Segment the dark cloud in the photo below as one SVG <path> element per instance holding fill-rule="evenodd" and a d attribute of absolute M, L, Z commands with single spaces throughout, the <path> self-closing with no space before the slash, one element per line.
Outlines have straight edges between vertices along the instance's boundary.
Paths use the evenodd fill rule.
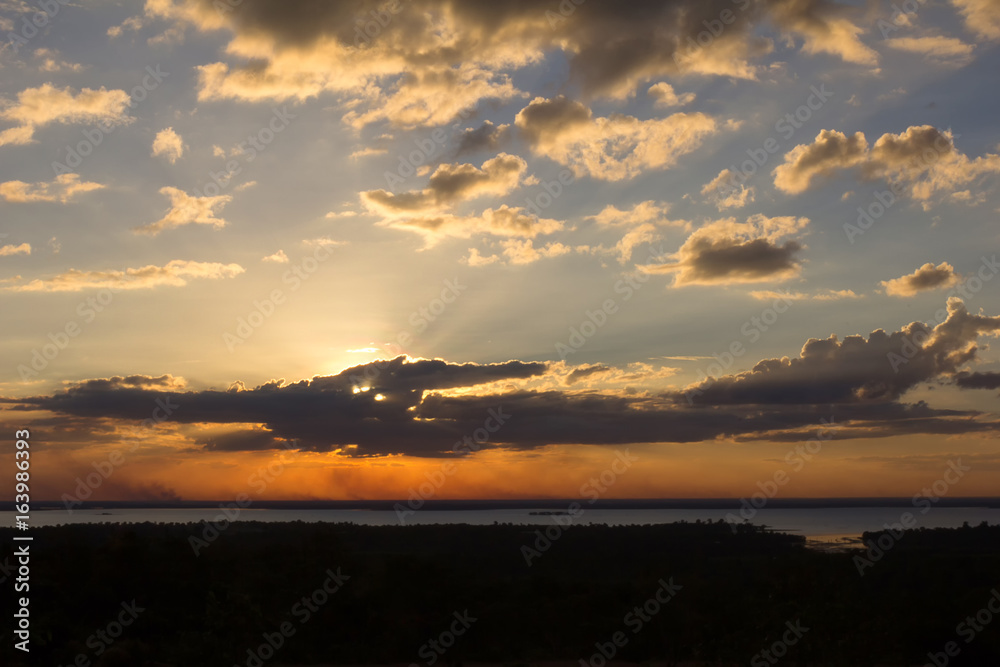
<path fill-rule="evenodd" d="M 961 282 L 961 278 L 955 271 L 954 267 L 945 261 L 936 266 L 931 263 L 926 263 L 914 272 L 895 279 L 880 282 L 886 289 L 886 293 L 891 296 L 909 297 L 925 291 L 954 286 Z"/>
<path fill-rule="evenodd" d="M 895 400 L 915 386 L 956 372 L 960 366 L 976 358 L 978 335 L 1000 331 L 1000 318 L 970 314 L 960 299 L 954 298 L 948 300 L 948 317 L 933 329 L 920 322 L 915 322 L 890 335 L 881 330 L 873 331 L 867 340 L 860 336 L 848 336 L 841 342 L 834 336 L 806 341 L 798 358 L 767 359 L 760 362 L 750 371 L 713 380 L 709 378 L 689 388 L 691 398 L 697 404 L 723 405 L 742 404 L 795 404 L 846 403 Z"/>
<path fill-rule="evenodd" d="M 779 238 L 803 229 L 810 222 L 805 218 L 768 218 L 758 215 L 748 219 L 746 223 L 737 223 L 731 219 L 717 221 L 706 225 L 695 231 L 671 258 L 675 261 L 645 268 L 651 273 L 674 273 L 674 286 L 743 283 L 783 280 L 797 275 L 801 267 L 797 255 L 804 246 L 792 239 L 779 244 Z"/>
<path fill-rule="evenodd" d="M 404 95 L 408 103 L 373 115 L 364 122 L 383 117 L 402 125 L 435 124 L 445 118 L 433 113 L 419 119 L 411 113 L 423 90 L 439 95 L 444 89 L 432 81 L 456 76 L 451 96 L 463 101 L 447 112 L 451 114 L 486 97 L 510 97 L 515 94 L 508 81 L 492 78 L 502 70 L 521 69 L 558 50 L 569 60 L 569 77 L 587 96 L 625 99 L 649 80 L 689 73 L 755 79 L 761 67 L 750 62 L 773 50 L 773 40 L 765 35 L 777 27 L 782 35 L 800 40 L 805 53 L 828 53 L 853 63 L 874 65 L 878 55 L 859 41 L 861 8 L 820 0 L 636 0 L 628 3 L 596 2 L 541 5 L 531 0 L 490 3 L 477 0 L 365 0 L 348 3 L 307 1 L 242 3 L 238 11 L 219 13 L 216 0 L 149 0 L 145 15 L 208 31 L 227 29 L 234 35 L 230 50 L 243 56 L 247 63 L 232 71 L 226 63 L 210 63 L 201 69 L 199 96 L 203 98 L 303 99 L 325 92 L 381 92 L 384 85 L 391 96 L 401 92 L 403 86 L 419 83 Z M 704 34 L 714 37 L 706 44 Z"/>
<path fill-rule="evenodd" d="M 489 425 L 488 417 L 507 416 L 483 446 L 523 449 L 553 444 L 685 443 L 723 438 L 785 440 L 823 426 L 832 417 L 849 437 L 877 438 L 908 434 L 952 434 L 999 431 L 1000 424 L 974 411 L 935 410 L 922 403 L 907 405 L 898 401 L 910 387 L 952 379 L 960 367 L 975 360 L 978 336 L 1000 331 L 1000 318 L 969 314 L 961 300 L 950 299 L 947 318 L 934 328 L 915 322 L 897 332 L 874 331 L 867 340 L 860 336 L 808 340 L 798 358 L 764 359 L 751 370 L 656 395 L 640 392 L 525 390 L 515 382 L 550 374 L 546 363 L 513 361 L 493 364 L 455 364 L 440 360 L 409 360 L 405 357 L 348 368 L 341 373 L 288 384 L 278 379 L 248 390 L 237 385 L 228 391 L 170 391 L 121 382 L 85 381 L 55 395 L 0 400 L 10 410 L 46 410 L 72 418 L 76 430 L 86 418 L 105 425 L 108 420 L 144 420 L 158 406 L 172 406 L 170 420 L 184 424 L 229 424 L 238 430 L 201 438 L 200 446 L 212 451 L 249 451 L 287 447 L 360 456 L 403 454 L 418 456 L 451 456 L 456 443 Z M 996 387 L 999 373 L 957 374 L 958 386 Z M 601 364 L 572 369 L 566 384 L 613 370 Z M 490 384 L 494 389 L 441 392 Z M 505 381 L 513 388 L 496 394 L 496 383 Z M 160 385 L 170 386 L 169 376 L 160 376 Z"/>
<path fill-rule="evenodd" d="M 1000 388 L 1000 373 L 996 372 L 975 372 L 971 373 L 961 373 L 956 378 L 956 385 L 962 388 L 977 389 L 996 389 Z"/>
<path fill-rule="evenodd" d="M 462 155 L 482 151 L 496 151 L 510 138 L 510 126 L 505 124 L 497 126 L 487 119 L 478 129 L 466 129 L 460 136 L 456 155 Z"/>

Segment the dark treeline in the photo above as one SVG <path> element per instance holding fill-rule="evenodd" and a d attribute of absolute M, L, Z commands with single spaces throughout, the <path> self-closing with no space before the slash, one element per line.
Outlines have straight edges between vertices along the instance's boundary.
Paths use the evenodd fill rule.
<path fill-rule="evenodd" d="M 427 663 L 492 662 L 509 665 L 559 659 L 590 659 L 599 643 L 609 648 L 616 632 L 626 640 L 615 659 L 674 663 L 684 660 L 716 665 L 772 664 L 759 654 L 788 635 L 789 623 L 806 629 L 780 660 L 787 665 L 922 665 L 952 641 L 960 650 L 948 665 L 1000 665 L 1000 615 L 969 638 L 959 625 L 986 607 L 1000 583 L 1000 526 L 865 535 L 877 548 L 834 553 L 805 548 L 803 539 L 744 525 L 735 535 L 728 524 L 690 523 L 650 526 L 552 528 L 548 544 L 533 527 L 509 525 L 361 526 L 348 524 L 239 522 L 194 553 L 189 538 L 202 535 L 203 524 L 130 524 L 78 525 L 32 529 L 30 596 L 32 647 L 30 659 L 18 664 L 9 613 L 0 633 L 10 665 L 258 665 L 253 656 L 270 635 L 279 649 L 262 651 L 268 665 Z M 104 642 L 132 600 L 139 611 L 117 638 Z M 313 596 L 338 571 L 346 577 L 334 594 Z M 0 530 L 4 563 L 12 562 L 12 530 Z M 650 603 L 667 583 L 680 587 L 666 604 Z M 440 655 L 430 641 L 450 644 Z M 859 575 L 859 556 L 870 562 Z M 465 627 L 455 621 L 467 611 Z M 277 641 L 283 623 L 288 636 Z M 454 638 L 441 635 L 460 627 Z"/>

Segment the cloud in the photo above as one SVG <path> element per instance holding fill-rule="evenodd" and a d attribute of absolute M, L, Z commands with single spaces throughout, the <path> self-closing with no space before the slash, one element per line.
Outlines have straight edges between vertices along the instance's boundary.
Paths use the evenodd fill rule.
<path fill-rule="evenodd" d="M 31 247 L 29 243 L 22 243 L 18 245 L 11 244 L 0 246 L 0 257 L 12 256 L 20 254 L 29 255 L 31 254 Z"/>
<path fill-rule="evenodd" d="M 284 264 L 289 263 L 289 259 L 284 251 L 279 249 L 278 251 L 268 256 L 263 257 L 262 261 L 266 262 Z"/>
<path fill-rule="evenodd" d="M 980 335 L 1000 333 L 1000 318 L 969 314 L 960 298 L 950 298 L 947 303 L 947 317 L 932 329 L 920 322 L 911 323 L 899 331 L 887 334 L 882 330 L 873 331 L 867 340 L 860 336 L 848 336 L 841 343 L 835 335 L 823 340 L 812 338 L 805 343 L 798 358 L 767 359 L 761 361 L 750 371 L 713 380 L 709 378 L 687 389 L 695 402 L 715 405 L 787 403 L 820 404 L 896 400 L 905 392 L 921 383 L 955 373 L 961 366 L 974 360 L 977 352 L 976 341 Z"/>
<path fill-rule="evenodd" d="M 344 450 L 360 457 L 404 452 L 415 455 L 449 455 L 454 443 L 481 426 L 490 413 L 468 414 L 457 420 L 425 418 L 418 409 L 425 392 L 542 375 L 547 367 L 545 363 L 513 361 L 491 364 L 456 364 L 438 360 L 415 360 L 399 357 L 348 368 L 337 374 L 286 384 L 282 379 L 240 391 L 172 391 L 165 387 L 141 387 L 89 382 L 78 383 L 50 397 L 36 397 L 19 402 L 52 411 L 97 419 L 110 418 L 129 420 L 147 419 L 152 401 L 168 396 L 172 402 L 182 406 L 170 417 L 175 422 L 189 424 L 260 424 L 278 439 L 295 442 L 300 448 L 321 451 Z M 257 438 L 241 447 L 235 442 L 227 443 L 230 450 L 261 447 Z M 386 400 L 373 400 L 380 393 Z"/>
<path fill-rule="evenodd" d="M 478 129 L 465 129 L 460 136 L 456 155 L 460 155 L 482 151 L 496 151 L 510 139 L 510 125 L 504 124 L 497 126 L 486 119 Z"/>
<path fill-rule="evenodd" d="M 708 223 L 691 234 L 677 252 L 670 256 L 673 262 L 644 267 L 649 273 L 670 273 L 674 275 L 673 286 L 776 282 L 797 276 L 802 266 L 796 256 L 803 246 L 797 241 L 791 240 L 778 244 L 780 238 L 802 231 L 809 223 L 808 218 L 782 217 L 769 218 L 762 215 L 753 215 L 743 224 L 731 218 Z"/>
<path fill-rule="evenodd" d="M 417 233 L 424 237 L 426 247 L 431 247 L 445 237 L 469 238 L 474 234 L 487 234 L 495 236 L 529 238 L 552 233 L 563 229 L 563 222 L 553 219 L 541 218 L 526 212 L 522 207 L 510 207 L 505 204 L 495 209 L 487 208 L 481 214 L 464 216 L 448 214 L 428 216 L 390 218 L 378 224 L 398 229 Z"/>
<path fill-rule="evenodd" d="M 849 289 L 841 290 L 826 289 L 826 290 L 812 294 L 800 292 L 781 292 L 773 290 L 754 290 L 749 293 L 752 298 L 763 301 L 769 301 L 780 299 L 788 301 L 803 300 L 828 301 L 833 301 L 849 299 L 859 299 L 864 298 L 863 294 L 860 295 Z"/>
<path fill-rule="evenodd" d="M 615 247 L 619 263 L 624 264 L 630 261 L 633 253 L 636 248 L 644 244 L 653 242 L 659 239 L 660 235 L 656 227 L 648 222 L 634 227 L 627 232 L 617 243 Z"/>
<path fill-rule="evenodd" d="M 21 292 L 74 292 L 97 289 L 118 289 L 125 290 L 148 289 L 164 285 L 171 286 L 184 286 L 192 279 L 218 279 L 231 278 L 244 272 L 243 268 L 237 264 L 227 264 L 178 260 L 173 260 L 162 266 L 149 265 L 136 268 L 127 268 L 123 270 L 83 271 L 72 269 L 52 277 L 4 287 L 4 291 Z"/>
<path fill-rule="evenodd" d="M 183 155 L 185 147 L 181 136 L 172 129 L 172 126 L 158 132 L 155 137 L 152 146 L 152 156 L 164 156 L 170 164 L 175 164 Z"/>
<path fill-rule="evenodd" d="M 31 142 L 36 128 L 53 123 L 73 124 L 86 123 L 101 123 L 106 125 L 125 124 L 133 120 L 127 113 L 130 102 L 129 94 L 122 90 L 93 89 L 85 88 L 75 94 L 70 87 L 59 89 L 49 82 L 39 87 L 26 89 L 17 94 L 17 102 L 8 102 L 6 107 L 0 113 L 0 119 L 16 123 L 17 126 L 0 132 L 0 146 L 8 144 L 26 144 Z"/>
<path fill-rule="evenodd" d="M 540 247 L 535 247 L 530 239 L 509 239 L 502 242 L 504 249 L 503 253 L 509 263 L 514 265 L 527 264 L 537 261 L 543 258 L 551 258 L 571 253 L 573 249 L 561 243 L 549 243 Z"/>
<path fill-rule="evenodd" d="M 945 64 L 964 65 L 971 62 L 975 48 L 974 44 L 967 44 L 956 38 L 940 36 L 927 36 L 923 37 L 899 37 L 888 39 L 887 44 L 892 48 L 903 51 L 925 55 L 928 60 Z"/>
<path fill-rule="evenodd" d="M 867 341 L 859 336 L 808 341 L 799 359 L 763 359 L 753 370 L 698 383 L 684 391 L 635 391 L 633 383 L 659 382 L 677 371 L 639 363 L 618 368 L 600 364 L 576 366 L 516 361 L 482 364 L 396 358 L 347 368 L 340 373 L 289 383 L 277 379 L 249 389 L 238 381 L 227 391 L 211 389 L 196 391 L 99 380 L 80 382 L 52 395 L 0 399 L 9 409 L 27 411 L 44 410 L 97 424 L 110 420 L 139 421 L 148 418 L 149 407 L 157 398 L 181 406 L 170 418 L 180 424 L 222 424 L 245 436 L 198 440 L 205 450 L 249 451 L 291 445 L 299 449 L 359 457 L 400 454 L 436 457 L 456 456 L 453 446 L 488 422 L 504 421 L 485 447 L 529 449 L 551 444 L 710 443 L 718 439 L 791 441 L 806 438 L 826 417 L 856 438 L 917 434 L 998 433 L 1000 423 L 973 411 L 935 410 L 922 403 L 902 404 L 893 399 L 918 383 L 948 378 L 957 364 L 970 360 L 977 336 L 1000 329 L 1000 318 L 972 316 L 953 300 L 948 319 L 933 330 L 919 352 L 895 374 L 885 358 L 918 323 L 890 336 L 878 330 Z"/>
<path fill-rule="evenodd" d="M 1000 40 L 1000 7 L 994 2 L 990 0 L 951 0 L 952 4 L 956 7 L 965 19 L 967 29 L 983 39 Z"/>
<path fill-rule="evenodd" d="M 525 135 L 535 154 L 542 155 L 571 168 L 577 176 L 587 175 L 601 180 L 616 181 L 633 178 L 650 169 L 666 169 L 674 166 L 679 158 L 699 148 L 705 138 L 717 132 L 716 121 L 702 113 L 677 113 L 665 118 L 644 121 L 622 114 L 593 118 L 590 109 L 578 102 L 560 96 L 551 100 L 537 97 L 517 114 L 515 124 Z"/>
<path fill-rule="evenodd" d="M 383 155 L 388 153 L 387 149 L 372 147 L 365 147 L 354 150 L 349 156 L 348 158 L 356 160 L 361 158 L 370 156 Z"/>
<path fill-rule="evenodd" d="M 897 183 L 926 209 L 937 195 L 947 196 L 984 175 L 1000 173 L 1000 155 L 988 154 L 972 159 L 956 150 L 952 133 L 926 125 L 909 127 L 901 134 L 884 134 L 869 148 L 863 133 L 859 132 L 849 137 L 835 130 L 822 130 L 813 143 L 796 146 L 786 154 L 784 163 L 774 169 L 774 182 L 778 189 L 790 194 L 798 194 L 812 187 L 818 178 L 828 176 L 838 170 L 856 168 L 858 178 L 864 180 L 883 179 L 892 183 Z M 975 201 L 976 197 L 969 194 L 968 201 Z"/>
<path fill-rule="evenodd" d="M 209 197 L 192 196 L 174 187 L 167 186 L 160 189 L 160 193 L 168 196 L 171 201 L 171 207 L 164 217 L 157 221 L 135 228 L 135 232 L 152 235 L 156 235 L 163 231 L 190 224 L 200 224 L 211 225 L 216 228 L 221 228 L 227 224 L 225 220 L 216 216 L 217 210 L 219 210 L 232 200 L 232 196 L 224 195 Z"/>
<path fill-rule="evenodd" d="M 936 266 L 931 263 L 926 263 L 912 273 L 901 277 L 881 282 L 888 296 L 911 297 L 921 292 L 952 287 L 960 283 L 963 279 L 955 271 L 953 266 L 945 261 Z"/>
<path fill-rule="evenodd" d="M 775 187 L 789 194 L 797 194 L 809 189 L 815 179 L 828 176 L 838 169 L 850 168 L 864 163 L 867 158 L 868 145 L 863 132 L 858 132 L 848 138 L 844 133 L 833 130 L 822 130 L 811 144 L 799 144 L 785 155 L 784 163 L 773 169 Z"/>
<path fill-rule="evenodd" d="M 333 240 L 327 237 L 319 237 L 319 238 L 303 240 L 302 243 L 308 247 L 331 247 L 348 244 L 344 241 Z"/>
<path fill-rule="evenodd" d="M 994 372 L 975 372 L 971 373 L 966 372 L 960 373 L 956 376 L 956 386 L 966 389 L 996 389 L 1000 388 L 1000 373 Z"/>
<path fill-rule="evenodd" d="M 80 63 L 73 63 L 63 60 L 58 52 L 52 49 L 44 48 L 39 48 L 34 51 L 32 55 L 35 60 L 42 60 L 38 67 L 41 72 L 54 73 L 64 71 L 81 72 L 86 68 Z"/>
<path fill-rule="evenodd" d="M 595 221 L 599 225 L 608 227 L 617 226 L 630 226 L 641 225 L 645 223 L 652 223 L 663 225 L 687 227 L 691 224 L 682 220 L 675 221 L 669 220 L 666 216 L 670 208 L 669 204 L 665 202 L 658 202 L 654 200 L 647 200 L 633 205 L 630 209 L 621 210 L 612 204 L 608 205 L 597 214 L 585 217 L 586 219 Z"/>
<path fill-rule="evenodd" d="M 878 54 L 860 41 L 858 35 L 864 32 L 863 28 L 851 21 L 848 15 L 853 9 L 845 5 L 824 0 L 775 0 L 767 4 L 770 19 L 781 29 L 804 39 L 803 51 L 809 54 L 825 53 L 840 57 L 844 62 L 873 66 L 878 64 Z"/>
<path fill-rule="evenodd" d="M 397 194 L 381 189 L 361 192 L 361 199 L 370 212 L 391 216 L 403 214 L 423 213 L 448 209 L 455 203 L 488 195 L 504 195 L 520 185 L 524 180 L 527 164 L 524 159 L 517 156 L 502 153 L 482 163 L 481 168 L 471 164 L 441 164 L 430 176 L 427 187 L 421 190 Z"/>
<path fill-rule="evenodd" d="M 710 197 L 720 211 L 732 208 L 741 208 L 755 199 L 755 189 L 741 184 L 737 185 L 735 181 L 735 175 L 730 169 L 725 168 L 711 181 L 705 184 L 700 191 L 703 196 Z"/>
<path fill-rule="evenodd" d="M 627 8 L 594 5 L 556 24 L 531 4 L 506 4 L 501 7 L 486 7 L 476 1 L 412 0 L 390 14 L 388 23 L 373 36 L 364 33 L 371 11 L 385 10 L 384 3 L 374 1 L 350 4 L 330 3 L 305 12 L 276 13 L 263 6 L 245 6 L 238 12 L 217 13 L 210 0 L 149 0 L 145 15 L 206 31 L 228 30 L 233 36 L 225 50 L 249 63 L 236 69 L 221 61 L 200 67 L 198 99 L 303 100 L 325 93 L 346 93 L 349 105 L 360 98 L 371 102 L 368 113 L 349 112 L 344 120 L 356 126 L 384 119 L 401 126 L 440 125 L 486 98 L 506 100 L 518 94 L 502 69 L 518 69 L 541 60 L 546 53 L 561 49 L 570 59 L 570 77 L 580 83 L 585 94 L 624 98 L 642 81 L 679 73 L 675 53 L 732 3 L 722 0 L 707 2 L 664 0 L 643 3 Z M 735 12 L 736 19 L 711 47 L 687 55 L 689 71 L 748 77 L 753 73 L 744 60 L 770 51 L 770 41 L 751 35 L 749 29 L 758 12 Z"/>
<path fill-rule="evenodd" d="M 694 101 L 697 96 L 693 93 L 688 93 L 678 96 L 671 85 L 665 82 L 660 82 L 650 87 L 647 91 L 647 95 L 655 101 L 655 106 L 662 108 L 680 106 L 684 106 Z"/>
<path fill-rule="evenodd" d="M 0 197 L 9 202 L 15 203 L 46 202 L 68 203 L 78 195 L 84 193 L 105 188 L 102 184 L 91 182 L 81 182 L 78 175 L 73 172 L 56 176 L 52 182 L 27 183 L 20 181 L 11 181 L 0 183 Z"/>

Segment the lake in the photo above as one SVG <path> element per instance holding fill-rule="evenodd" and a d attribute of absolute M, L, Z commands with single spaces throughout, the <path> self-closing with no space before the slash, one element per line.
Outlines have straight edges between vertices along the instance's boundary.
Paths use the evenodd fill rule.
<path fill-rule="evenodd" d="M 531 515 L 531 511 L 553 511 L 549 509 L 530 509 L 418 510 L 399 516 L 395 511 L 355 509 L 240 509 L 238 515 L 230 508 L 230 520 L 270 522 L 345 522 L 364 525 L 466 524 L 491 526 L 494 522 L 544 526 L 556 523 L 624 525 L 662 524 L 683 521 L 715 521 L 739 516 L 737 510 L 711 509 L 590 509 L 583 502 L 583 510 L 576 516 Z M 864 531 L 878 530 L 898 522 L 906 511 L 915 517 L 917 527 L 960 527 L 965 521 L 974 526 L 984 521 L 993 524 L 1000 524 L 1000 510 L 983 507 L 930 507 L 925 514 L 913 507 L 852 507 L 814 508 L 766 508 L 757 511 L 751 523 L 766 525 L 778 531 L 802 535 L 819 543 L 856 543 Z M 32 527 L 111 522 L 185 523 L 222 520 L 221 508 L 137 508 L 32 510 L 29 523 Z M 13 526 L 15 512 L 0 512 L 4 526 Z"/>

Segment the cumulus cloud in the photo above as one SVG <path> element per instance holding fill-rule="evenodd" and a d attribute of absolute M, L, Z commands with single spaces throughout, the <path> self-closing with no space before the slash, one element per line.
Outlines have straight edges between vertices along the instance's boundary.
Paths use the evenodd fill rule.
<path fill-rule="evenodd" d="M 263 257 L 262 261 L 266 262 L 282 264 L 289 263 L 289 259 L 284 251 L 279 249 L 278 251 L 270 255 Z"/>
<path fill-rule="evenodd" d="M 652 200 L 647 200 L 638 203 L 626 210 L 620 210 L 614 204 L 609 204 L 597 214 L 585 217 L 603 226 L 631 226 L 652 223 L 663 225 L 687 227 L 691 223 L 681 220 L 670 220 L 666 217 L 670 207 L 669 203 Z"/>
<path fill-rule="evenodd" d="M 383 215 L 396 215 L 445 210 L 458 202 L 488 195 L 504 195 L 520 185 L 524 180 L 527 164 L 524 159 L 517 156 L 503 153 L 486 161 L 480 167 L 470 164 L 442 164 L 431 174 L 427 187 L 421 190 L 397 194 L 381 189 L 361 193 L 361 200 L 371 212 Z"/>
<path fill-rule="evenodd" d="M 867 340 L 860 336 L 848 336 L 841 342 L 835 335 L 825 339 L 810 339 L 803 345 L 799 358 L 763 359 L 750 371 L 715 379 L 709 378 L 688 388 L 696 403 L 719 404 L 754 404 L 787 403 L 820 404 L 896 400 L 905 392 L 921 383 L 951 375 L 976 358 L 979 335 L 1000 333 L 1000 318 L 970 314 L 960 299 L 948 299 L 946 317 L 932 329 L 920 321 L 911 323 L 899 331 L 888 334 L 881 330 L 873 331 Z"/>
<path fill-rule="evenodd" d="M 334 452 L 344 456 L 461 456 L 453 448 L 464 436 L 482 427 L 485 417 L 511 416 L 486 447 L 529 449 L 553 444 L 706 443 L 723 438 L 799 440 L 815 431 L 819 415 L 835 414 L 837 427 L 855 437 L 884 437 L 911 434 L 998 433 L 1000 423 L 973 411 L 935 410 L 922 403 L 906 404 L 897 401 L 908 389 L 927 381 L 952 381 L 956 369 L 974 359 L 977 337 L 1000 331 L 1000 317 L 971 316 L 959 300 L 950 301 L 946 320 L 932 330 L 917 322 L 891 334 L 876 330 L 867 340 L 859 336 L 807 341 L 798 359 L 765 359 L 752 370 L 661 392 L 629 390 L 632 382 L 656 382 L 668 378 L 677 370 L 633 363 L 620 368 L 599 364 L 575 366 L 517 361 L 483 364 L 397 358 L 350 367 L 339 373 L 290 383 L 277 379 L 250 389 L 236 381 L 228 391 L 171 389 L 142 378 L 133 382 L 100 380 L 80 382 L 52 395 L 0 399 L 15 409 L 48 411 L 80 420 L 141 420 L 147 418 L 151 402 L 165 397 L 184 407 L 171 417 L 180 424 L 223 424 L 245 434 L 198 444 L 208 450 L 246 451 L 292 444 L 300 450 Z M 915 339 L 908 361 L 894 371 L 887 355 L 904 350 L 908 339 Z M 960 374 L 969 387 L 993 383 L 993 377 L 974 378 Z"/>
<path fill-rule="evenodd" d="M 730 169 L 725 168 L 711 181 L 705 184 L 700 191 L 702 195 L 710 198 L 720 211 L 732 208 L 741 208 L 755 200 L 755 188 L 737 184 L 735 175 Z"/>
<path fill-rule="evenodd" d="M 233 199 L 230 195 L 207 196 L 193 196 L 173 187 L 167 186 L 160 189 L 160 193 L 169 197 L 171 201 L 171 207 L 164 217 L 157 221 L 135 228 L 135 232 L 152 235 L 156 235 L 163 231 L 190 224 L 202 224 L 220 228 L 227 224 L 224 219 L 217 217 L 217 212 Z"/>
<path fill-rule="evenodd" d="M 3 290 L 17 292 L 76 292 L 85 290 L 108 289 L 132 290 L 153 288 L 160 286 L 184 286 L 192 279 L 218 279 L 231 278 L 245 271 L 239 264 L 227 264 L 178 260 L 173 260 L 162 266 L 149 265 L 142 267 L 119 270 L 100 270 L 80 271 L 72 268 L 64 273 L 47 278 L 36 279 L 29 282 L 5 286 Z"/>
<path fill-rule="evenodd" d="M 963 279 L 955 271 L 953 266 L 945 261 L 936 266 L 932 263 L 926 263 L 912 273 L 901 277 L 881 282 L 888 296 L 911 297 L 921 292 L 952 287 L 960 283 Z"/>
<path fill-rule="evenodd" d="M 762 215 L 753 215 L 742 224 L 731 218 L 708 223 L 691 234 L 678 251 L 670 256 L 671 262 L 644 267 L 647 272 L 674 274 L 673 286 L 749 283 L 782 281 L 797 276 L 802 266 L 796 255 L 803 247 L 797 240 L 789 240 L 779 244 L 779 239 L 803 230 L 809 223 L 808 218 L 782 217 L 769 218 Z"/>
<path fill-rule="evenodd" d="M 18 245 L 9 244 L 0 246 L 0 257 L 12 256 L 21 254 L 30 255 L 32 250 L 29 243 L 22 243 Z"/>
<path fill-rule="evenodd" d="M 813 143 L 798 145 L 786 154 L 784 162 L 773 170 L 775 186 L 786 193 L 797 194 L 810 189 L 820 177 L 828 176 L 839 170 L 854 168 L 859 179 L 867 180 L 882 179 L 899 185 L 927 209 L 936 196 L 950 194 L 985 175 L 1000 173 L 1000 155 L 988 153 L 973 159 L 955 149 L 953 133 L 927 125 L 910 127 L 900 134 L 884 133 L 870 148 L 863 133 L 858 132 L 850 137 L 836 130 L 822 130 Z M 970 192 L 968 200 L 976 201 Z"/>
<path fill-rule="evenodd" d="M 510 134 L 510 125 L 505 124 L 495 125 L 489 120 L 485 120 L 481 126 L 475 129 L 466 129 L 460 136 L 457 151 L 457 155 L 482 151 L 495 151 L 508 141 Z"/>
<path fill-rule="evenodd" d="M 967 29 L 984 39 L 995 40 L 1000 39 L 1000 7 L 997 3 L 990 0 L 950 0 L 964 17 Z"/>
<path fill-rule="evenodd" d="M 878 62 L 877 52 L 862 43 L 858 36 L 865 30 L 851 19 L 849 13 L 858 11 L 845 5 L 823 0 L 814 1 L 802 0 L 775 0 L 767 4 L 770 18 L 780 29 L 804 39 L 803 51 L 810 54 L 825 53 L 840 57 L 843 61 L 862 65 L 875 66 Z"/>
<path fill-rule="evenodd" d="M 162 156 L 166 158 L 170 164 L 175 164 L 183 155 L 185 147 L 181 136 L 170 127 L 158 132 L 155 137 L 152 146 L 152 156 Z"/>
<path fill-rule="evenodd" d="M 868 145 L 863 132 L 858 132 L 849 137 L 841 132 L 833 130 L 822 130 L 811 144 L 800 144 L 787 153 L 783 163 L 773 170 L 775 187 L 789 194 L 798 194 L 808 189 L 816 178 L 828 176 L 837 170 L 861 165 L 868 158 Z"/>
<path fill-rule="evenodd" d="M 16 101 L 6 101 L 6 107 L 0 113 L 0 120 L 16 123 L 15 127 L 0 131 L 0 146 L 8 144 L 26 144 L 31 142 L 36 128 L 53 123 L 73 124 L 84 123 L 101 123 L 107 125 L 124 124 L 133 120 L 127 113 L 130 102 L 130 96 L 123 90 L 92 89 L 86 88 L 75 94 L 70 87 L 58 88 L 49 82 L 39 87 L 26 89 L 18 93 Z"/>
<path fill-rule="evenodd" d="M 11 181 L 0 183 L 0 197 L 9 202 L 16 203 L 43 202 L 55 202 L 65 204 L 80 194 L 105 188 L 102 184 L 91 182 L 81 182 L 78 175 L 73 172 L 56 176 L 54 180 L 49 182 L 27 183 L 20 181 Z"/>
<path fill-rule="evenodd" d="M 49 73 L 54 73 L 63 71 L 80 72 L 86 68 L 81 64 L 69 62 L 63 59 L 57 50 L 45 48 L 39 48 L 34 51 L 32 55 L 34 59 L 40 61 L 38 66 L 41 71 Z"/>
<path fill-rule="evenodd" d="M 426 247 L 431 247 L 445 237 L 469 238 L 474 234 L 487 234 L 495 236 L 529 238 L 552 233 L 563 229 L 563 223 L 559 220 L 538 217 L 519 207 L 511 207 L 503 205 L 495 209 L 488 208 L 478 215 L 462 215 L 446 214 L 430 216 L 407 216 L 386 219 L 379 224 L 420 234 L 424 239 Z"/>
<path fill-rule="evenodd" d="M 149 0 L 145 5 L 145 19 L 171 21 L 179 34 L 188 27 L 207 32 L 226 31 L 228 62 L 211 62 L 198 67 L 199 100 L 234 99 L 252 102 L 302 100 L 326 94 L 341 96 L 345 122 L 357 127 L 382 120 L 403 127 L 442 125 L 490 99 L 506 101 L 521 95 L 511 82 L 510 74 L 558 53 L 569 61 L 568 81 L 577 85 L 587 99 L 601 97 L 625 100 L 649 82 L 690 74 L 754 79 L 763 68 L 751 62 L 773 51 L 773 40 L 760 34 L 775 26 L 791 40 L 801 39 L 806 53 L 827 53 L 868 67 L 876 62 L 876 53 L 859 42 L 861 9 L 823 0 L 773 0 L 736 6 L 729 0 L 648 0 L 626 4 L 595 3 L 556 20 L 532 3 L 483 3 L 476 0 L 407 0 L 384 26 L 372 21 L 372 12 L 387 11 L 383 0 L 318 4 L 306 12 L 275 12 L 267 3 L 242 5 L 239 12 L 218 12 L 211 0 Z M 732 18 L 707 47 L 696 45 L 707 25 L 727 12 Z"/>
<path fill-rule="evenodd" d="M 560 97 L 550 100 L 538 96 L 517 114 L 515 124 L 525 135 L 535 154 L 545 156 L 571 168 L 577 176 L 587 175 L 601 180 L 616 181 L 633 178 L 649 169 L 666 169 L 674 166 L 679 158 L 699 148 L 705 138 L 717 132 L 716 121 L 703 113 L 677 113 L 665 118 L 642 121 L 634 117 L 620 114 L 594 118 L 590 109 L 579 102 Z"/>
<path fill-rule="evenodd" d="M 679 106 L 684 106 L 694 101 L 697 96 L 693 93 L 685 93 L 678 96 L 672 86 L 665 82 L 660 82 L 650 87 L 647 91 L 647 95 L 654 100 L 656 106 L 664 108 Z"/>

